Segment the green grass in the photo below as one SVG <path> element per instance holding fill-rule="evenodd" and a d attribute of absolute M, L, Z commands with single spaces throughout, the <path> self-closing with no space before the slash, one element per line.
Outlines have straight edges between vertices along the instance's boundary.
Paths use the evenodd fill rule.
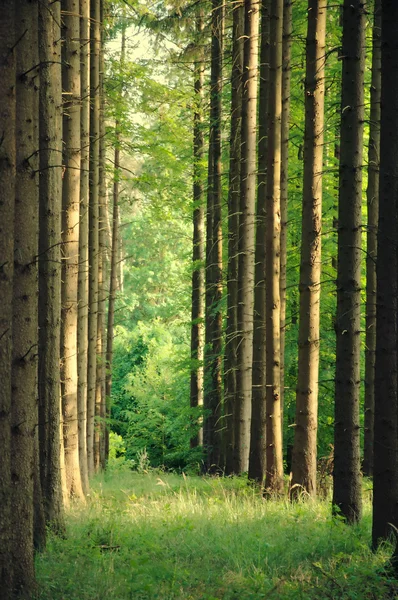
<path fill-rule="evenodd" d="M 40 600 L 133 600 L 172 599 L 213 600 L 284 599 L 305 600 L 320 599 L 341 600 L 398 598 L 398 585 L 386 577 L 383 568 L 392 550 L 387 546 L 374 555 L 370 550 L 370 504 L 365 505 L 363 522 L 358 526 L 348 527 L 330 516 L 330 503 L 300 503 L 293 505 L 286 501 L 266 501 L 242 479 L 200 478 L 153 472 L 141 474 L 121 470 L 98 476 L 92 484 L 92 490 L 86 506 L 74 505 L 67 515 L 67 533 L 64 540 L 50 535 L 46 552 L 37 556 L 37 575 Z"/>

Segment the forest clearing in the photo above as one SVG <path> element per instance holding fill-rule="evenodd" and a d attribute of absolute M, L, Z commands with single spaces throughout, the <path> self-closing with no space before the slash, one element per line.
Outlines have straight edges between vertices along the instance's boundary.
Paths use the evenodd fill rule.
<path fill-rule="evenodd" d="M 287 598 L 398 599 L 398 0 L 0 0 L 0 491 L 0 600 L 204 599 Z"/>
<path fill-rule="evenodd" d="M 329 501 L 300 502 L 293 504 L 286 499 L 265 501 L 254 485 L 249 487 L 245 478 L 202 478 L 169 474 L 157 470 L 145 474 L 117 469 L 95 477 L 86 506 L 75 505 L 67 516 L 67 539 L 50 536 L 46 551 L 36 558 L 39 600 L 101 600 L 108 598 L 123 600 L 385 600 L 398 596 L 398 583 L 383 570 L 391 550 L 388 545 L 373 554 L 368 543 L 371 524 L 371 507 L 369 491 L 365 494 L 364 515 L 362 522 L 348 531 L 342 520 L 331 517 Z"/>

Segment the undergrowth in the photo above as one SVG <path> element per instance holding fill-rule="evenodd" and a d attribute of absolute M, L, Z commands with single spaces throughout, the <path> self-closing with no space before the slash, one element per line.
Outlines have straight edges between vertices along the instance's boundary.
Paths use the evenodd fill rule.
<path fill-rule="evenodd" d="M 311 502 L 291 504 L 287 501 L 265 501 L 255 489 L 239 478 L 209 478 L 189 477 L 157 472 L 141 474 L 122 469 L 117 472 L 105 473 L 95 478 L 86 506 L 74 505 L 67 514 L 67 533 L 64 539 L 49 534 L 47 550 L 37 556 L 37 575 L 40 600 L 178 600 L 246 600 L 250 599 L 293 600 L 380 600 L 398 597 L 398 584 L 388 578 L 384 568 L 392 549 L 386 544 L 376 555 L 370 551 L 370 504 L 365 505 L 364 518 L 359 526 L 349 527 L 331 516 L 329 502 Z"/>

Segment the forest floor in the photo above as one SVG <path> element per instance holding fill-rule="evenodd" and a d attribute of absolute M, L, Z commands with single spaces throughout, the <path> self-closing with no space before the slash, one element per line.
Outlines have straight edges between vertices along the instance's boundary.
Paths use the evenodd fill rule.
<path fill-rule="evenodd" d="M 154 471 L 142 474 L 122 469 L 105 473 L 95 479 L 86 505 L 73 505 L 66 515 L 66 537 L 60 538 L 50 534 L 46 551 L 37 556 L 37 575 L 40 600 L 189 600 L 246 600 L 250 599 L 293 600 L 355 600 L 398 598 L 398 584 L 387 577 L 383 567 L 392 551 L 388 544 L 374 555 L 369 548 L 371 511 L 370 502 L 365 503 L 363 520 L 359 526 L 347 527 L 340 520 L 331 517 L 330 502 L 303 502 L 292 505 L 287 501 L 267 501 L 242 479 L 186 477 Z"/>

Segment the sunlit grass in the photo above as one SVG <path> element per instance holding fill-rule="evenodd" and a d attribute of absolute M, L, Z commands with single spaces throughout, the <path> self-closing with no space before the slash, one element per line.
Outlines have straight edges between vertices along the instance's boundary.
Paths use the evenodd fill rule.
<path fill-rule="evenodd" d="M 50 537 L 46 552 L 37 558 L 37 573 L 41 600 L 72 600 L 233 599 L 308 599 L 357 600 L 391 598 L 398 597 L 398 586 L 383 576 L 383 567 L 390 553 L 388 545 L 375 555 L 370 550 L 370 504 L 365 505 L 363 522 L 352 528 L 331 517 L 329 502 L 291 504 L 287 501 L 267 501 L 242 479 L 200 478 L 153 472 L 142 474 L 122 470 L 96 477 L 86 506 L 74 506 L 67 515 L 67 539 Z"/>

